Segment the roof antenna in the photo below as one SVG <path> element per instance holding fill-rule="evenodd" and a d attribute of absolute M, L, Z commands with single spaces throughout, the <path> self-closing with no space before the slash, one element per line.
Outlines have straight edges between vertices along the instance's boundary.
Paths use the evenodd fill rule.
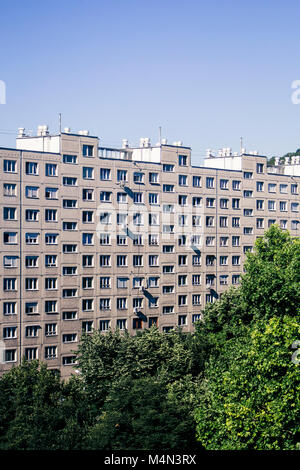
<path fill-rule="evenodd" d="M 162 128 L 163 127 L 159 126 L 159 143 L 161 146 L 161 142 L 162 138 L 161 140 L 162 134 Z"/>
<path fill-rule="evenodd" d="M 61 117 L 61 113 L 59 113 L 59 133 L 61 136 L 61 126 L 62 122 Z"/>
<path fill-rule="evenodd" d="M 243 137 L 240 137 L 240 153 L 242 156 L 243 148 Z"/>

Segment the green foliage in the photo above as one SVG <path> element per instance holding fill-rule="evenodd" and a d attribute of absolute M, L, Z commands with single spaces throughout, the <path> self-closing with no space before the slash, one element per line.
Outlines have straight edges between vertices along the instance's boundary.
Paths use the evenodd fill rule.
<path fill-rule="evenodd" d="M 275 159 L 276 157 L 274 156 L 270 158 L 267 160 L 267 167 L 270 167 L 275 166 Z"/>
<path fill-rule="evenodd" d="M 103 404 L 112 384 L 123 378 L 128 378 L 132 379 L 157 376 L 167 384 L 182 377 L 191 370 L 193 361 L 192 352 L 189 347 L 187 336 L 179 332 L 161 333 L 155 326 L 144 332 L 133 337 L 127 333 L 115 332 L 111 331 L 104 335 L 97 331 L 84 337 L 78 351 L 78 365 L 86 392 L 90 399 L 99 406 Z"/>
<path fill-rule="evenodd" d="M 148 450 L 150 449 L 158 451 L 169 450 L 199 448 L 193 431 L 194 421 L 190 413 L 187 413 L 187 407 L 174 400 L 166 394 L 165 384 L 153 377 L 145 377 L 137 379 L 123 378 L 112 386 L 96 423 L 88 432 L 86 444 L 87 449 L 117 450 L 128 449 Z"/>
<path fill-rule="evenodd" d="M 291 346 L 294 340 L 300 336 L 300 322 L 291 317 L 286 316 L 260 320 L 250 326 L 243 337 L 235 338 L 227 342 L 221 356 L 217 359 L 212 357 L 206 371 L 205 379 L 199 391 L 203 399 L 199 403 L 195 415 L 197 422 L 197 435 L 200 442 L 207 449 L 255 449 L 259 450 L 280 449 L 296 449 L 300 438 L 300 384 L 299 365 L 295 365 L 291 360 Z"/>
<path fill-rule="evenodd" d="M 299 315 L 300 297 L 300 239 L 294 239 L 286 232 L 281 231 L 278 227 L 274 225 L 268 231 L 263 238 L 257 240 L 255 252 L 248 254 L 247 260 L 244 266 L 246 273 L 243 278 L 241 289 L 241 294 L 244 302 L 252 315 L 260 318 L 267 316 Z"/>

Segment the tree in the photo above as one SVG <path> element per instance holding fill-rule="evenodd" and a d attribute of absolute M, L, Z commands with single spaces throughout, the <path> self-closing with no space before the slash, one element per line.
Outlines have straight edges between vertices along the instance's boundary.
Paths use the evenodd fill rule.
<path fill-rule="evenodd" d="M 205 309 L 203 323 L 197 326 L 196 335 L 205 345 L 205 352 L 202 356 L 206 359 L 204 377 L 199 390 L 199 401 L 195 413 L 198 441 L 208 449 L 295 449 L 300 440 L 299 399 L 300 384 L 299 379 L 299 366 L 291 361 L 291 346 L 300 336 L 300 242 L 273 225 L 263 238 L 257 240 L 254 253 L 249 253 L 244 266 L 245 270 L 240 287 L 235 291 L 229 291 L 214 305 Z"/>
<path fill-rule="evenodd" d="M 186 405 L 180 405 L 167 396 L 165 384 L 158 379 L 151 376 L 132 380 L 128 378 L 121 379 L 117 384 L 113 385 L 107 397 L 96 424 L 90 429 L 87 436 L 86 445 L 88 449 L 115 450 L 145 450 L 166 451 L 192 449 L 196 449 L 200 447 L 195 438 L 194 421 L 190 413 L 186 413 Z"/>
<path fill-rule="evenodd" d="M 202 384 L 199 392 L 202 398 L 195 412 L 195 418 L 197 422 L 197 434 L 199 442 L 207 449 L 255 449 L 259 450 L 280 449 L 296 449 L 300 439 L 300 382 L 299 365 L 294 364 L 291 360 L 291 345 L 300 335 L 300 322 L 293 317 L 288 316 L 276 317 L 260 320 L 248 328 L 248 332 L 242 337 L 235 338 L 227 342 L 221 355 L 217 358 L 212 357 L 205 373 L 205 380 Z"/>

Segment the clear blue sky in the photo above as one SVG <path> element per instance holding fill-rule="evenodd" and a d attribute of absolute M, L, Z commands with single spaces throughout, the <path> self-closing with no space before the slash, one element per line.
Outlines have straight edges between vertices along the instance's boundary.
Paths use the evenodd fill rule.
<path fill-rule="evenodd" d="M 300 78 L 300 47 L 299 34 L 300 2 L 296 0 L 88 0 L 11 1 L 1 3 L 0 52 L 0 79 L 7 83 L 7 105 L 0 105 L 0 131 L 15 131 L 19 126 L 35 132 L 38 124 L 49 124 L 51 131 L 58 131 L 58 113 L 62 112 L 62 124 L 74 130 L 89 129 L 92 134 L 100 136 L 104 144 L 119 145 L 122 138 L 128 138 L 130 142 L 137 143 L 140 137 L 150 137 L 153 142 L 158 141 L 158 126 L 162 126 L 162 133 L 169 141 L 180 140 L 193 148 L 194 164 L 200 163 L 206 148 L 232 147 L 235 152 L 239 149 L 239 138 L 243 136 L 247 150 L 257 150 L 266 155 L 279 155 L 300 147 L 300 106 L 291 103 L 291 82 Z M 14 134 L 0 134 L 0 146 L 14 146 Z"/>

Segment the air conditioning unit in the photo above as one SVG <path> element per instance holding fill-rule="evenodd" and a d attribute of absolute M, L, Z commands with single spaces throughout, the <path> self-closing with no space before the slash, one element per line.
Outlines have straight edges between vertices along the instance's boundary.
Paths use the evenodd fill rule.
<path fill-rule="evenodd" d="M 133 310 L 134 314 L 137 314 L 139 312 L 139 308 L 138 307 L 134 307 Z"/>

